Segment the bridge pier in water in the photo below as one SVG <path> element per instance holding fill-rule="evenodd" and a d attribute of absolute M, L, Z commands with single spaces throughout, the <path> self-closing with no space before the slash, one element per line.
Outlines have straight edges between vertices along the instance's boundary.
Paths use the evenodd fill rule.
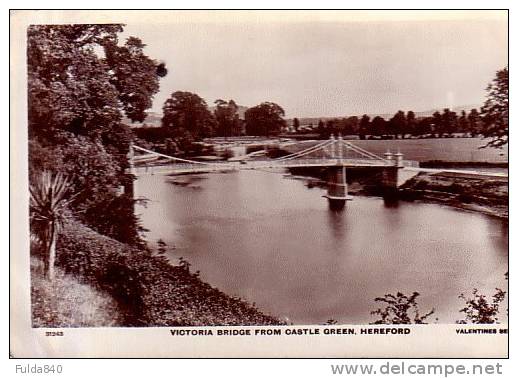
<path fill-rule="evenodd" d="M 341 164 L 328 168 L 328 179 L 327 184 L 328 188 L 326 197 L 328 200 L 330 208 L 334 210 L 340 210 L 344 208 L 346 201 L 352 199 L 348 195 L 346 177 L 346 167 Z"/>

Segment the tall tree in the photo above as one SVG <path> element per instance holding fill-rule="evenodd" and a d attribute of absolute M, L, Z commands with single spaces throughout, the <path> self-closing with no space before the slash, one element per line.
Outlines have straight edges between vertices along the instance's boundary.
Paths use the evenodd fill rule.
<path fill-rule="evenodd" d="M 186 140 L 198 141 L 213 134 L 215 123 L 212 113 L 209 111 L 205 100 L 194 93 L 181 91 L 177 91 L 171 94 L 170 98 L 166 100 L 163 106 L 163 111 L 162 126 L 171 129 L 173 137 L 179 141 Z"/>
<path fill-rule="evenodd" d="M 433 125 L 434 121 L 433 117 L 423 117 L 425 118 L 421 118 L 417 121 L 416 130 L 416 135 L 427 135 L 433 132 Z"/>
<path fill-rule="evenodd" d="M 473 137 L 477 136 L 481 131 L 481 118 L 479 113 L 477 109 L 473 108 L 470 112 L 468 116 L 468 128 L 471 135 Z"/>
<path fill-rule="evenodd" d="M 406 120 L 405 113 L 400 110 L 390 119 L 389 123 L 391 131 L 391 132 L 394 136 L 396 140 L 400 134 L 403 136 L 406 126 Z"/>
<path fill-rule="evenodd" d="M 217 124 L 216 129 L 216 135 L 226 137 L 234 135 L 239 135 L 240 133 L 238 129 L 240 128 L 240 123 L 237 104 L 232 99 L 227 101 L 219 99 L 215 101 L 216 107 L 214 113 Z"/>
<path fill-rule="evenodd" d="M 359 138 L 363 140 L 364 139 L 365 139 L 366 134 L 370 133 L 370 118 L 368 115 L 364 114 L 361 119 L 360 121 L 359 130 Z"/>
<path fill-rule="evenodd" d="M 436 111 L 433 113 L 432 120 L 433 118 L 432 130 L 435 135 L 435 137 L 442 137 L 444 132 L 443 122 L 443 118 L 440 112 Z"/>
<path fill-rule="evenodd" d="M 321 139 L 329 138 L 329 135 L 327 135 L 326 127 L 324 123 L 320 118 L 319 121 L 317 125 L 317 130 Z"/>
<path fill-rule="evenodd" d="M 123 114 L 132 120 L 143 120 L 146 115 L 145 110 L 151 106 L 151 99 L 158 90 L 159 78 L 167 72 L 163 63 L 158 63 L 144 54 L 144 45 L 138 38 L 129 37 L 123 45 L 119 45 L 118 34 L 124 30 L 121 24 L 74 24 L 68 25 L 32 25 L 27 29 L 28 109 L 30 176 L 32 184 L 41 170 L 64 173 L 69 177 L 71 194 L 80 194 L 72 207 L 78 216 L 95 229 L 99 225 L 95 216 L 88 218 L 87 214 L 94 207 L 107 210 L 105 204 L 119 197 L 118 189 L 133 178 L 124 172 L 128 164 L 127 154 L 132 136 L 129 128 L 121 123 Z M 131 221 L 127 216 L 123 218 L 126 225 Z M 128 201 L 131 210 L 133 205 Z"/>
<path fill-rule="evenodd" d="M 371 123 L 372 125 L 372 131 L 374 135 L 378 136 L 382 136 L 386 134 L 387 134 L 387 127 L 385 119 L 380 116 L 375 116 L 377 117 L 374 117 Z"/>
<path fill-rule="evenodd" d="M 417 124 L 417 122 L 415 114 L 413 111 L 408 111 L 406 117 L 406 128 L 405 133 L 408 133 L 414 136 L 418 135 Z"/>
<path fill-rule="evenodd" d="M 260 135 L 269 137 L 270 135 L 274 135 L 279 133 L 285 124 L 285 120 L 283 118 L 285 114 L 283 108 L 276 104 L 271 102 L 264 102 L 259 105 L 248 109 L 245 113 L 246 129 L 247 135 Z"/>
<path fill-rule="evenodd" d="M 461 111 L 461 115 L 458 119 L 458 131 L 463 132 L 461 133 L 467 134 L 469 131 L 469 123 L 466 111 L 464 110 Z"/>
<path fill-rule="evenodd" d="M 443 132 L 450 135 L 454 133 L 457 129 L 457 121 L 458 123 L 457 115 L 456 113 L 451 111 L 448 107 L 443 110 L 442 119 L 442 128 Z"/>
<path fill-rule="evenodd" d="M 357 116 L 351 116 L 343 119 L 342 122 L 338 122 L 339 128 L 339 132 L 340 132 L 344 135 L 358 135 L 359 133 L 359 120 Z"/>
<path fill-rule="evenodd" d="M 146 56 L 143 51 L 146 45 L 138 38 L 134 37 L 129 37 L 123 46 L 118 46 L 115 42 L 110 41 L 105 44 L 105 61 L 111 69 L 111 75 L 110 82 L 117 88 L 124 111 L 127 117 L 132 121 L 143 122 L 146 117 L 145 110 L 152 106 L 152 98 L 159 88 L 158 77 L 167 73 L 167 71 L 161 71 L 162 64 L 160 64 Z"/>
<path fill-rule="evenodd" d="M 484 128 L 482 132 L 485 137 L 492 138 L 485 146 L 500 148 L 508 143 L 509 112 L 508 114 L 509 85 L 508 67 L 498 71 L 494 79 L 487 87 L 487 98 L 481 110 L 481 115 L 484 122 Z"/>
<path fill-rule="evenodd" d="M 113 126 L 119 124 L 123 111 L 131 120 L 144 120 L 146 111 L 151 105 L 151 98 L 158 90 L 159 75 L 157 71 L 158 63 L 146 56 L 143 52 L 144 46 L 138 38 L 129 37 L 124 46 L 118 46 L 117 33 L 122 32 L 122 26 L 116 24 L 94 25 L 84 24 L 80 25 L 33 25 L 28 28 L 28 45 L 27 49 L 29 126 L 30 135 L 52 137 L 56 130 L 66 130 L 78 134 L 97 136 L 110 131 Z"/>

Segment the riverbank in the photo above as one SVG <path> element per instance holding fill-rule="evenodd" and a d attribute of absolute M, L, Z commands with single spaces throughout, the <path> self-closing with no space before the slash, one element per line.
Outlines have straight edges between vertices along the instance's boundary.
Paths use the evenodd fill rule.
<path fill-rule="evenodd" d="M 114 327 L 122 325 L 120 314 L 116 301 L 109 295 L 96 289 L 92 286 L 83 282 L 73 275 L 65 274 L 61 269 L 57 268 L 55 277 L 53 281 L 49 281 L 44 278 L 42 260 L 32 257 L 30 262 L 31 272 L 31 299 L 32 327 L 103 327 L 110 326 Z"/>
<path fill-rule="evenodd" d="M 436 173 L 438 174 L 421 173 L 411 179 L 400 188 L 399 194 L 399 198 L 404 200 L 411 201 L 417 200 L 426 202 L 437 203 L 469 211 L 477 212 L 503 219 L 508 219 L 508 178 L 486 177 L 483 178 L 466 174 Z"/>
<path fill-rule="evenodd" d="M 90 286 L 92 292 L 98 292 L 108 296 L 116 303 L 118 312 L 115 319 L 99 317 L 94 326 L 111 326 L 115 321 L 121 326 L 211 326 L 234 325 L 279 325 L 285 323 L 272 316 L 265 314 L 254 306 L 238 298 L 229 296 L 201 280 L 196 273 L 190 272 L 188 262 L 173 267 L 163 257 L 154 255 L 146 248 L 134 248 L 99 234 L 78 222 L 70 221 L 64 227 L 58 240 L 57 251 L 57 265 L 63 276 L 70 277 L 84 285 Z M 38 303 L 55 301 L 58 294 L 55 290 L 41 290 L 37 273 L 33 270 L 32 275 L 33 292 Z M 88 326 L 88 324 L 77 324 L 71 318 L 66 322 L 49 321 L 42 318 L 46 316 L 44 311 L 33 311 L 33 325 L 40 326 L 58 327 L 67 326 Z M 66 303 L 62 303 L 62 307 L 69 307 Z"/>

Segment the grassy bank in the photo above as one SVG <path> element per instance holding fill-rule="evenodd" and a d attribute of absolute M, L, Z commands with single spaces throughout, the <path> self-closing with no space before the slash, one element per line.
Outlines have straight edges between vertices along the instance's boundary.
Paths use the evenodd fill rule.
<path fill-rule="evenodd" d="M 284 324 L 280 320 L 265 314 L 243 300 L 229 296 L 199 279 L 198 275 L 190 272 L 187 264 L 172 266 L 163 258 L 143 249 L 136 249 L 99 234 L 79 223 L 71 221 L 66 224 L 58 240 L 57 259 L 60 276 L 86 284 L 91 292 L 103 297 L 108 301 L 97 306 L 107 311 L 93 323 L 81 323 L 69 317 L 67 326 L 110 326 L 115 322 L 123 326 L 178 326 L 229 325 L 265 325 Z M 65 307 L 73 306 L 74 300 L 67 297 L 66 280 L 57 279 L 52 285 L 42 281 L 36 270 L 32 274 L 33 291 L 36 304 L 33 308 L 33 323 L 37 326 L 63 326 L 63 322 L 45 318 L 47 312 L 38 310 L 56 302 Z M 64 295 L 59 295 L 61 289 L 55 289 L 54 285 L 62 286 Z"/>
<path fill-rule="evenodd" d="M 33 257 L 31 261 L 31 300 L 33 327 L 86 327 L 119 326 L 122 322 L 116 301 L 109 295 L 96 289 L 88 284 L 80 281 L 77 277 L 64 273 L 61 269 L 57 269 L 55 278 L 51 283 L 43 277 L 43 264 L 41 260 Z"/>

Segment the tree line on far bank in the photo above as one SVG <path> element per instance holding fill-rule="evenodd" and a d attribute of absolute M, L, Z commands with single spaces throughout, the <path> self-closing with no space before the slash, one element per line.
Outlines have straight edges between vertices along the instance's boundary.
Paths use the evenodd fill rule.
<path fill-rule="evenodd" d="M 477 109 L 473 109 L 468 113 L 463 110 L 460 115 L 447 108 L 441 112 L 437 111 L 431 116 L 419 117 L 412 111 L 405 112 L 401 110 L 397 112 L 388 120 L 380 116 L 371 117 L 365 114 L 361 118 L 354 116 L 324 121 L 320 120 L 315 130 L 321 138 L 326 138 L 333 134 L 355 135 L 362 139 L 402 139 L 414 137 L 431 137 L 438 138 L 447 137 L 459 133 L 465 136 L 474 137 L 482 135 L 484 128 L 483 116 Z M 298 120 L 294 121 L 294 125 L 299 124 Z"/>
<path fill-rule="evenodd" d="M 167 154 L 195 155 L 203 152 L 204 148 L 200 143 L 204 138 L 215 137 L 227 137 L 247 135 L 271 137 L 278 135 L 286 126 L 284 109 L 276 103 L 266 101 L 247 109 L 244 114 L 244 120 L 239 115 L 239 107 L 233 99 L 227 100 L 219 99 L 215 101 L 214 111 L 210 110 L 205 100 L 195 93 L 184 91 L 176 91 L 166 100 L 163 106 L 163 115 L 160 127 L 148 127 L 134 128 L 133 131 L 141 144 Z"/>
<path fill-rule="evenodd" d="M 480 110 L 474 108 L 469 111 L 462 110 L 459 114 L 447 108 L 442 111 L 436 111 L 430 116 L 417 117 L 414 111 L 397 111 L 389 120 L 379 116 L 371 117 L 367 115 L 320 120 L 317 125 L 301 125 L 299 118 L 294 118 L 289 126 L 284 118 L 285 112 L 281 106 L 272 102 L 265 102 L 247 109 L 243 120 L 239 115 L 239 107 L 234 100 L 216 100 L 213 113 L 209 108 L 205 100 L 195 93 L 180 91 L 172 93 L 163 106 L 163 115 L 161 127 L 149 128 L 135 128 L 134 132 L 147 146 L 169 154 L 182 154 L 189 155 L 201 153 L 203 149 L 199 142 L 208 137 L 255 136 L 271 137 L 281 134 L 315 134 L 323 140 L 333 135 L 354 135 L 361 139 L 441 138 L 460 134 L 466 137 L 488 137 L 492 138 L 488 145 L 495 147 L 501 147 L 507 143 L 508 127 L 508 68 L 499 70 L 487 89 L 487 98 Z"/>

